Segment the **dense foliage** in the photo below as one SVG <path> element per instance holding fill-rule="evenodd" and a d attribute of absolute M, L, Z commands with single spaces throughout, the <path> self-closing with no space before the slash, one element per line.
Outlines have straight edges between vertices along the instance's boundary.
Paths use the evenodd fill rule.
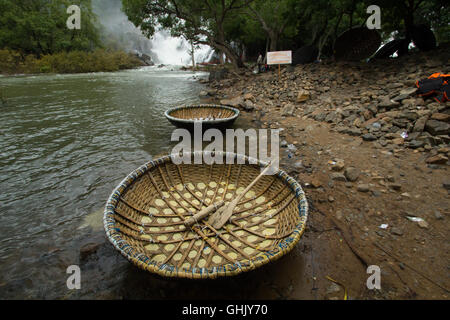
<path fill-rule="evenodd" d="M 445 0 L 362 0 L 245 0 L 122 0 L 125 11 L 131 21 L 150 36 L 160 27 L 170 30 L 174 36 L 182 36 L 198 44 L 207 44 L 226 54 L 236 67 L 241 66 L 244 53 L 252 55 L 269 50 L 295 49 L 305 45 L 315 45 L 319 50 L 320 54 L 331 55 L 334 42 L 342 32 L 352 27 L 364 25 L 369 17 L 366 9 L 371 5 L 377 5 L 381 8 L 382 20 L 381 34 L 385 40 L 395 35 L 410 38 L 411 28 L 416 24 L 425 24 L 432 28 L 440 44 L 450 40 L 449 27 L 450 12 Z"/>
<path fill-rule="evenodd" d="M 85 51 L 92 50 L 99 46 L 97 25 L 94 14 L 92 13 L 91 0 L 0 0 L 0 48 L 7 48 L 29 54 L 34 54 L 39 57 L 42 54 L 51 54 L 63 51 L 80 50 Z M 68 30 L 66 23 L 70 15 L 66 11 L 69 6 L 75 4 L 81 8 L 81 30 Z"/>
<path fill-rule="evenodd" d="M 25 74 L 34 73 L 75 73 L 98 72 L 110 72 L 133 68 L 137 66 L 142 66 L 143 64 L 136 56 L 119 51 L 110 52 L 103 49 L 97 49 L 91 52 L 79 51 L 62 52 L 53 54 L 43 55 L 39 58 L 31 54 L 24 56 L 17 51 L 5 50 L 0 50 L 0 72 L 8 74 L 19 73 Z"/>
<path fill-rule="evenodd" d="M 121 0 L 126 14 L 131 21 L 150 37 L 160 28 L 168 29 L 173 36 L 183 36 L 194 45 L 205 44 L 215 48 L 221 58 L 223 52 L 235 67 L 241 67 L 245 56 L 255 57 L 262 52 L 280 50 L 295 50 L 305 45 L 312 45 L 319 49 L 319 57 L 332 55 L 335 41 L 341 33 L 350 28 L 364 25 L 369 16 L 366 9 L 370 5 L 379 5 L 382 15 L 382 28 L 380 32 L 384 40 L 394 37 L 410 38 L 413 25 L 424 24 L 432 29 L 439 43 L 449 42 L 450 36 L 450 9 L 445 5 L 447 0 L 291 0 Z M 112 54 L 132 59 L 127 55 L 98 50 L 112 45 L 100 36 L 101 31 L 97 18 L 92 9 L 93 4 L 104 11 L 112 5 L 110 0 L 0 0 L 0 47 L 1 51 L 0 72 L 35 70 L 39 72 L 75 70 L 97 70 L 101 64 L 98 59 L 102 57 L 114 65 L 103 65 L 105 70 L 123 68 L 119 59 L 111 59 Z M 81 30 L 69 30 L 66 25 L 68 17 L 67 8 L 74 4 L 81 8 Z M 58 66 L 58 61 L 65 58 L 73 60 L 64 62 L 65 66 Z M 81 62 L 83 58 L 89 66 L 84 67 Z"/>
<path fill-rule="evenodd" d="M 106 71 L 113 71 L 135 67 L 143 64 L 137 58 L 124 52 L 104 50 L 100 41 L 98 23 L 92 9 L 91 0 L 0 0 L 0 73 L 38 73 L 45 72 L 72 73 Z M 73 4 L 80 6 L 81 12 L 81 30 L 71 30 L 67 28 L 67 21 L 70 16 L 66 9 Z"/>

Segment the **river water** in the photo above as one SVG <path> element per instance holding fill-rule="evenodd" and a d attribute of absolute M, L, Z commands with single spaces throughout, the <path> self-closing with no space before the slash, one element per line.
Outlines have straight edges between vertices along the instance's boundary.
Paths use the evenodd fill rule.
<path fill-rule="evenodd" d="M 207 74 L 176 71 L 152 67 L 113 73 L 0 77 L 0 88 L 8 103 L 0 111 L 0 297 L 33 297 L 37 298 L 60 297 L 60 293 L 50 279 L 62 279 L 58 275 L 65 265 L 76 264 L 74 252 L 78 252 L 76 239 L 81 233 L 80 228 L 87 220 L 97 227 L 101 224 L 101 211 L 107 198 L 116 185 L 133 170 L 159 154 L 168 153 L 171 146 L 169 142 L 173 128 L 164 117 L 163 112 L 173 106 L 186 103 L 196 103 L 202 86 L 194 77 L 205 77 Z M 55 270 L 52 255 L 56 256 L 61 268 Z M 88 216 L 94 212 L 100 213 L 90 220 Z"/>

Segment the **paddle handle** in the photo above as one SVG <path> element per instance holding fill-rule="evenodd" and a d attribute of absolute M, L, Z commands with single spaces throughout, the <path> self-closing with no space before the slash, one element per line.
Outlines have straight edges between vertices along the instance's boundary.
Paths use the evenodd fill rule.
<path fill-rule="evenodd" d="M 184 222 L 185 227 L 190 227 L 199 222 L 210 215 L 211 214 L 215 212 L 225 204 L 225 202 L 224 201 L 220 201 L 202 210 Z"/>
<path fill-rule="evenodd" d="M 268 171 L 271 167 L 270 163 L 261 173 L 258 177 L 253 180 L 242 193 L 238 195 L 235 199 L 226 206 L 217 211 L 211 218 L 210 221 L 215 229 L 219 229 L 223 227 L 229 220 L 233 214 L 235 208 L 243 197 L 248 193 L 251 189 Z"/>
<path fill-rule="evenodd" d="M 257 178 L 250 183 L 242 193 L 237 196 L 236 202 L 239 202 L 245 194 L 247 194 L 260 179 L 268 172 L 271 167 L 271 164 L 269 164 L 260 174 Z"/>

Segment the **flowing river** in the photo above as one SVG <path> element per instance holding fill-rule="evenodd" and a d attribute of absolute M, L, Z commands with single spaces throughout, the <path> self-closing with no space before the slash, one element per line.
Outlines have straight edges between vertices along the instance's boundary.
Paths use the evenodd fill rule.
<path fill-rule="evenodd" d="M 0 87 L 7 103 L 0 111 L 0 298 L 60 298 L 67 293 L 65 268 L 73 264 L 78 264 L 77 257 L 84 232 L 83 226 L 101 230 L 101 212 L 107 198 L 116 185 L 130 172 L 159 154 L 168 153 L 171 146 L 170 139 L 173 128 L 164 117 L 164 111 L 173 106 L 186 103 L 197 103 L 202 85 L 193 77 L 205 77 L 206 73 L 196 73 L 150 67 L 122 72 L 73 75 L 51 75 L 0 77 Z"/>

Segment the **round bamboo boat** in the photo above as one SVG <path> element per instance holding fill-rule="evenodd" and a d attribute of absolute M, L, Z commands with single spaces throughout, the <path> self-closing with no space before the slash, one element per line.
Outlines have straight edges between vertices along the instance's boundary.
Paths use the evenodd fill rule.
<path fill-rule="evenodd" d="M 201 122 L 203 128 L 212 128 L 210 127 L 225 128 L 231 126 L 240 115 L 240 111 L 237 109 L 229 106 L 205 104 L 206 105 L 195 105 L 175 107 L 166 111 L 165 114 L 166 118 L 175 126 L 190 129 L 194 128 L 194 122 Z"/>
<path fill-rule="evenodd" d="M 254 160 L 256 164 L 249 164 L 249 158 L 240 155 L 223 153 L 235 161 L 231 165 L 225 164 L 201 165 L 187 164 L 175 165 L 169 156 L 145 164 L 125 178 L 113 192 L 106 205 L 104 215 L 104 226 L 108 239 L 118 251 L 137 267 L 160 276 L 174 278 L 207 279 L 237 275 L 241 273 L 250 271 L 275 260 L 290 252 L 299 241 L 305 229 L 308 212 L 308 204 L 304 193 L 299 183 L 281 169 L 274 175 L 263 176 L 242 199 L 234 210 L 232 218 L 219 230 L 214 229 L 206 219 L 197 222 L 191 227 L 185 226 L 185 222 L 201 209 L 221 201 L 228 203 L 244 190 L 261 172 L 261 168 L 267 164 Z M 245 164 L 236 164 L 238 159 L 245 161 Z"/>

